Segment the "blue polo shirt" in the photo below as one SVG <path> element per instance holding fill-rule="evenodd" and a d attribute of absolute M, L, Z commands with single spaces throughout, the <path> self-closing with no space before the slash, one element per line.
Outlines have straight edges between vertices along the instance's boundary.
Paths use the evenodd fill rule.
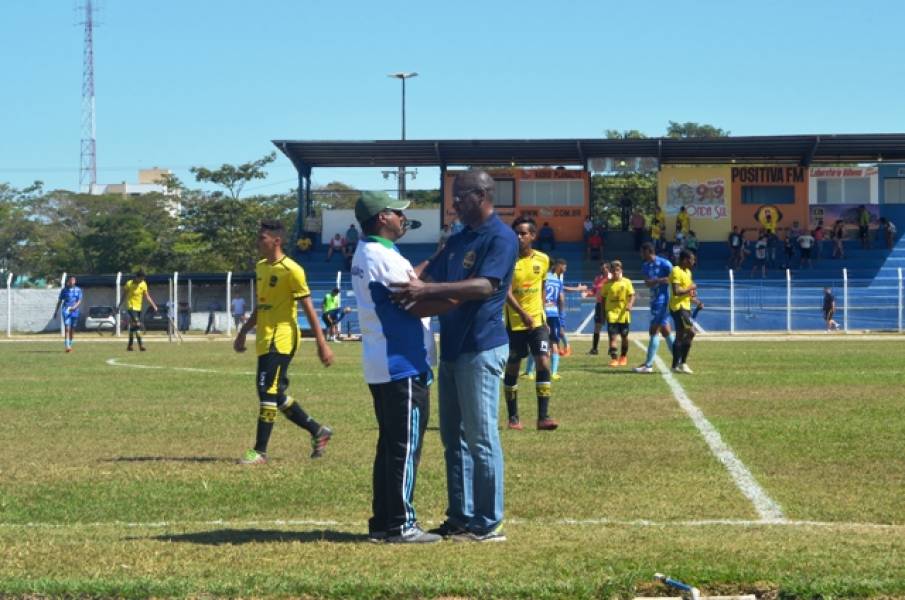
<path fill-rule="evenodd" d="M 493 214 L 489 219 L 475 229 L 466 228 L 450 237 L 440 254 L 427 266 L 426 273 L 435 282 L 454 282 L 476 277 L 483 277 L 499 280 L 499 286 L 490 297 L 482 301 L 475 300 L 461 303 L 457 308 L 440 316 L 441 333 L 440 348 L 442 361 L 455 361 L 460 354 L 489 350 L 508 343 L 508 337 L 502 318 L 502 314 L 518 253 L 518 240 L 513 230 Z"/>

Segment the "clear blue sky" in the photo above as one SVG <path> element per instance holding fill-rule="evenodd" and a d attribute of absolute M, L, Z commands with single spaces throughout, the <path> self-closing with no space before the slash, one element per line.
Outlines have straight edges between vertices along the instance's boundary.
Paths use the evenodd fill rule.
<path fill-rule="evenodd" d="M 409 139 L 599 137 L 607 129 L 639 129 L 650 135 L 662 135 L 669 120 L 707 122 L 740 135 L 905 132 L 905 1 L 882 0 L 866 3 L 833 0 L 689 1 L 495 1 L 446 3 L 417 1 L 190 0 L 102 0 L 95 37 L 98 183 L 134 181 L 139 167 L 166 166 L 191 185 L 188 166 L 245 162 L 272 151 L 271 139 L 396 139 L 400 133 L 400 84 L 385 74 L 402 69 L 421 73 L 407 85 Z M 50 188 L 78 188 L 83 35 L 76 0 L 3 0 L 0 4 L 0 71 L 4 85 L 0 100 L 0 179 L 21 187 L 39 178 Z M 374 170 L 315 170 L 315 185 L 338 179 L 363 188 L 392 187 Z M 281 153 L 267 180 L 250 183 L 246 193 L 275 193 L 295 186 L 295 170 Z M 436 174 L 423 171 L 413 187 L 436 187 Z"/>

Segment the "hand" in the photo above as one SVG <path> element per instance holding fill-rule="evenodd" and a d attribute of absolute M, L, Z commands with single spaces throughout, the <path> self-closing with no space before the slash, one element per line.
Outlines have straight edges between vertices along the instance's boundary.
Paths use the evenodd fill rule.
<path fill-rule="evenodd" d="M 534 322 L 532 317 L 526 313 L 521 315 L 521 319 L 528 330 L 534 329 Z"/>
<path fill-rule="evenodd" d="M 326 368 L 332 365 L 334 360 L 334 356 L 332 351 L 330 347 L 324 342 L 322 343 L 318 343 L 318 355 L 321 362 Z"/>
<path fill-rule="evenodd" d="M 389 287 L 393 290 L 391 298 L 394 303 L 404 306 L 408 306 L 425 297 L 425 293 L 427 287 L 425 283 L 410 273 L 410 280 L 407 282 L 391 283 Z"/>
<path fill-rule="evenodd" d="M 233 348 L 235 352 L 240 353 L 245 352 L 246 348 L 245 343 L 246 339 L 246 335 L 244 332 L 240 331 L 237 335 L 234 341 Z"/>

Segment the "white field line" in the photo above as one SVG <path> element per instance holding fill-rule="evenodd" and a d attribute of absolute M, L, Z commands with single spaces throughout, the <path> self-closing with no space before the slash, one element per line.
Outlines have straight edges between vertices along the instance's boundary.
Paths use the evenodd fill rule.
<path fill-rule="evenodd" d="M 785 516 L 779 504 L 771 498 L 755 479 L 753 475 L 725 442 L 719 433 L 702 412 L 690 399 L 681 385 L 672 374 L 664 362 L 657 355 L 654 362 L 680 406 L 688 415 L 704 439 L 711 451 L 726 468 L 740 491 L 751 501 L 762 520 L 770 522 L 785 521 Z M 635 339 L 635 344 L 646 351 L 645 345 Z"/>
<path fill-rule="evenodd" d="M 892 524 L 795 520 L 769 520 L 713 519 L 662 521 L 642 519 L 629 520 L 623 519 L 597 518 L 522 519 L 506 519 L 507 526 L 535 525 L 568 527 L 577 526 L 606 526 L 653 528 L 697 528 L 720 527 L 755 528 L 767 527 L 889 531 L 897 533 L 905 531 L 905 524 Z M 0 529 L 18 530 L 39 529 L 57 529 L 61 530 L 94 529 L 106 527 L 149 529 L 221 527 L 337 527 L 350 530 L 364 529 L 364 521 L 343 521 L 328 519 L 297 519 L 288 518 L 268 520 L 228 520 L 222 519 L 194 521 L 167 521 L 133 522 L 120 521 L 79 523 L 45 523 L 41 522 L 19 523 L 0 523 Z M 425 524 L 434 525 L 440 522 L 427 520 Z"/>
<path fill-rule="evenodd" d="M 244 372 L 222 371 L 211 369 L 197 368 L 148 365 L 125 363 L 119 362 L 119 359 L 114 358 L 106 359 L 106 364 L 110 366 L 140 369 L 171 370 L 198 373 L 241 375 L 245 376 L 250 375 L 255 375 L 255 372 Z"/>
<path fill-rule="evenodd" d="M 583 331 L 584 329 L 593 318 L 594 314 L 594 310 L 592 309 L 579 326 L 574 333 L 569 335 L 578 335 L 577 331 L 578 332 Z"/>

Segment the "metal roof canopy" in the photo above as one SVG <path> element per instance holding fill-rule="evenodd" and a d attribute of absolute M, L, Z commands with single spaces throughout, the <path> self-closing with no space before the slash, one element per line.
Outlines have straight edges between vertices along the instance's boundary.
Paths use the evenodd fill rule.
<path fill-rule="evenodd" d="M 847 134 L 708 138 L 584 139 L 500 140 L 384 140 L 360 141 L 308 141 L 274 140 L 274 144 L 293 162 L 301 176 L 309 176 L 314 167 L 395 167 L 400 165 L 429 167 L 466 166 L 499 166 L 513 164 L 521 166 L 557 165 L 586 167 L 590 157 L 654 157 L 662 164 L 785 163 L 808 166 L 814 163 L 905 161 L 905 134 Z"/>

